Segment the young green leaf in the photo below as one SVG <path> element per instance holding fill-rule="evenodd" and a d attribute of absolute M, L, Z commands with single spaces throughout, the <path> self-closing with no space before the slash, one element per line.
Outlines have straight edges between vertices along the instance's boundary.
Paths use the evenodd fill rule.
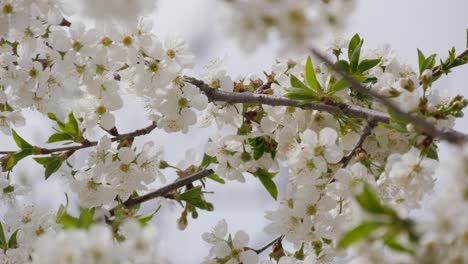
<path fill-rule="evenodd" d="M 34 158 L 35 161 L 42 165 L 45 169 L 45 179 L 47 179 L 60 168 L 63 162 L 64 161 L 62 157 L 58 155 L 52 155 L 48 157 L 40 157 Z"/>
<path fill-rule="evenodd" d="M 94 208 L 89 209 L 87 208 L 82 208 L 78 220 L 79 227 L 82 228 L 88 229 L 93 222 L 94 216 L 94 212 L 95 212 Z"/>
<path fill-rule="evenodd" d="M 202 198 L 202 190 L 201 192 L 202 187 L 201 186 L 197 186 L 188 190 L 180 195 L 180 199 L 185 201 L 188 203 L 192 204 L 192 205 L 201 209 L 208 209 L 206 201 Z"/>
<path fill-rule="evenodd" d="M 0 224 L 0 248 L 5 249 L 8 247 L 4 232 L 4 231 L 1 221 Z"/>
<path fill-rule="evenodd" d="M 359 63 L 358 70 L 359 73 L 363 73 L 373 68 L 379 64 L 381 60 L 381 58 L 377 58 L 379 59 L 373 59 L 369 60 L 367 59 L 363 60 Z"/>
<path fill-rule="evenodd" d="M 380 222 L 364 222 L 345 234 L 344 235 L 338 243 L 337 247 L 343 249 L 358 241 L 367 237 L 370 235 L 379 228 L 383 226 L 384 224 Z"/>
<path fill-rule="evenodd" d="M 350 61 L 350 67 L 352 72 L 356 72 L 358 69 L 359 62 L 361 49 L 363 44 L 363 40 L 361 39 L 360 43 L 356 46 L 351 56 Z"/>
<path fill-rule="evenodd" d="M 426 60 L 426 59 L 424 55 L 421 50 L 417 49 L 418 57 L 418 63 L 419 67 L 420 73 L 421 75 L 423 71 L 423 66 Z"/>
<path fill-rule="evenodd" d="M 302 89 L 307 91 L 307 90 L 311 91 L 312 89 L 306 85 L 295 76 L 292 73 L 290 76 L 290 83 L 293 88 L 297 88 Z"/>
<path fill-rule="evenodd" d="M 212 174 L 206 177 L 208 178 L 219 183 L 224 184 L 225 184 L 225 180 L 220 177 L 216 174 Z"/>
<path fill-rule="evenodd" d="M 31 149 L 34 147 L 26 141 L 21 137 L 20 137 L 14 129 L 12 129 L 12 135 L 15 142 L 20 149 Z"/>
<path fill-rule="evenodd" d="M 272 178 L 278 173 L 274 172 L 271 173 L 267 170 L 260 168 L 259 168 L 253 173 L 252 174 L 258 178 L 269 193 L 276 201 L 278 194 L 277 186 L 272 179 Z"/>
<path fill-rule="evenodd" d="M 317 91 L 317 90 L 321 90 L 321 87 L 316 77 L 314 66 L 313 66 L 311 57 L 309 56 L 306 61 L 305 74 L 306 80 L 309 86 L 313 89 Z"/>
<path fill-rule="evenodd" d="M 157 209 L 153 212 L 147 215 L 139 216 L 138 219 L 139 223 L 143 226 L 146 226 L 152 219 L 161 208 L 163 206 L 159 205 Z"/>
<path fill-rule="evenodd" d="M 383 214 L 387 213 L 388 209 L 383 205 L 381 203 L 376 194 L 372 191 L 370 186 L 366 183 L 363 188 L 363 190 L 360 194 L 356 196 L 356 198 L 361 207 L 367 211 L 371 213 L 378 214 Z"/>
<path fill-rule="evenodd" d="M 52 134 L 47 141 L 47 143 L 50 143 L 64 141 L 72 141 L 73 139 L 73 138 L 70 134 L 63 132 L 58 132 L 53 134 Z"/>
<path fill-rule="evenodd" d="M 361 41 L 360 36 L 357 34 L 355 34 L 351 39 L 348 46 L 348 57 L 349 61 L 351 61 L 352 55 L 354 51 Z"/>
<path fill-rule="evenodd" d="M 334 83 L 330 89 L 329 90 L 327 94 L 332 95 L 339 91 L 343 90 L 349 87 L 350 87 L 349 83 L 343 78 Z M 353 78 L 360 83 L 366 80 L 367 78 L 366 76 L 358 75 L 352 75 Z"/>
<path fill-rule="evenodd" d="M 19 230 L 17 229 L 10 237 L 8 241 L 8 248 L 16 248 L 18 247 L 17 238 L 17 234 Z"/>

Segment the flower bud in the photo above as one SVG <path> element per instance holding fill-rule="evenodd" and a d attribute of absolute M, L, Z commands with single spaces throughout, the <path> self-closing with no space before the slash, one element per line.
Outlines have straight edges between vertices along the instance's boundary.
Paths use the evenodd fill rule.
<path fill-rule="evenodd" d="M 406 126 L 407 131 L 410 132 L 415 132 L 415 128 L 413 124 L 410 123 L 409 122 Z"/>
<path fill-rule="evenodd" d="M 428 69 L 425 69 L 420 76 L 420 80 L 424 89 L 427 89 L 429 87 L 430 83 L 432 80 L 432 70 Z"/>
<path fill-rule="evenodd" d="M 399 82 L 401 87 L 406 90 L 410 91 L 411 93 L 415 88 L 414 83 L 410 78 L 406 77 L 405 78 L 401 78 Z"/>

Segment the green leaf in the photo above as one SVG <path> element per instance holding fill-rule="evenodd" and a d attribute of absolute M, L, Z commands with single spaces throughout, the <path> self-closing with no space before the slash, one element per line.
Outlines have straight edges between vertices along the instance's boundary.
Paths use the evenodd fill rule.
<path fill-rule="evenodd" d="M 308 84 L 312 89 L 316 90 L 320 90 L 322 88 L 317 80 L 313 64 L 312 65 L 312 61 L 310 55 L 307 59 L 305 70 L 305 74 L 306 80 Z"/>
<path fill-rule="evenodd" d="M 5 236 L 3 227 L 1 221 L 0 223 L 0 248 L 5 249 L 6 249 L 8 245 L 7 246 L 7 242 Z"/>
<path fill-rule="evenodd" d="M 348 47 L 348 58 L 350 62 L 354 51 L 361 41 L 360 36 L 357 34 L 355 34 L 350 41 Z"/>
<path fill-rule="evenodd" d="M 320 97 L 315 93 L 313 93 L 307 90 L 299 89 L 291 88 L 293 89 L 288 89 L 287 94 L 286 92 L 286 97 L 293 100 L 301 101 L 302 103 L 306 103 L 314 101 L 320 101 Z"/>
<path fill-rule="evenodd" d="M 197 186 L 188 190 L 180 195 L 180 199 L 185 201 L 188 203 L 192 204 L 192 205 L 201 209 L 208 209 L 207 204 L 205 200 L 201 197 L 202 193 L 202 188 L 201 186 Z"/>
<path fill-rule="evenodd" d="M 261 158 L 265 152 L 265 139 L 262 137 L 257 137 L 255 138 L 249 138 L 248 141 L 251 146 L 252 146 L 254 151 L 253 156 L 255 160 L 257 160 Z"/>
<path fill-rule="evenodd" d="M 290 76 L 290 83 L 293 88 L 299 88 L 307 91 L 312 91 L 312 89 L 311 88 L 307 86 L 295 76 L 292 73 Z"/>
<path fill-rule="evenodd" d="M 383 242 L 384 242 L 384 244 L 393 250 L 396 251 L 409 253 L 413 253 L 413 251 L 402 245 L 396 241 L 394 237 L 390 237 L 392 238 L 385 238 Z"/>
<path fill-rule="evenodd" d="M 218 163 L 217 158 L 214 156 L 210 156 L 206 154 L 205 153 L 202 161 L 199 167 L 199 168 L 204 169 L 210 165 L 210 164 L 214 163 Z"/>
<path fill-rule="evenodd" d="M 17 234 L 19 230 L 17 229 L 10 237 L 8 243 L 8 248 L 16 248 L 18 247 L 17 238 Z"/>
<path fill-rule="evenodd" d="M 34 147 L 26 141 L 16 133 L 16 131 L 12 129 L 12 134 L 13 138 L 17 145 L 20 149 L 31 149 Z"/>
<path fill-rule="evenodd" d="M 206 177 L 208 178 L 219 183 L 224 184 L 225 184 L 225 180 L 220 177 L 216 174 L 212 174 Z"/>
<path fill-rule="evenodd" d="M 340 60 L 336 62 L 335 63 L 335 67 L 336 67 L 346 72 L 349 72 L 350 71 L 350 67 L 348 62 L 344 60 Z"/>
<path fill-rule="evenodd" d="M 95 212 L 94 208 L 89 209 L 87 208 L 82 208 L 80 214 L 78 221 L 80 229 L 81 228 L 83 228 L 88 229 L 93 222 L 94 216 L 94 212 Z"/>
<path fill-rule="evenodd" d="M 350 67 L 352 72 L 356 72 L 357 71 L 359 62 L 361 49 L 363 44 L 363 40 L 361 39 L 360 43 L 359 43 L 353 51 L 353 52 L 350 59 Z"/>
<path fill-rule="evenodd" d="M 12 170 L 15 165 L 21 160 L 24 158 L 33 154 L 33 149 L 23 149 L 19 151 L 9 155 L 8 159 L 4 162 L 2 164 L 2 170 L 4 171 L 8 171 Z"/>
<path fill-rule="evenodd" d="M 153 212 L 147 215 L 137 217 L 139 222 L 142 226 L 146 226 L 152 219 L 161 208 L 163 206 L 159 205 L 154 212 Z"/>
<path fill-rule="evenodd" d="M 338 243 L 337 247 L 343 249 L 360 240 L 369 236 L 370 235 L 379 228 L 383 226 L 384 224 L 380 222 L 364 222 L 345 234 Z"/>
<path fill-rule="evenodd" d="M 360 204 L 362 208 L 371 213 L 378 214 L 385 214 L 389 211 L 388 210 L 384 205 L 382 205 L 376 194 L 372 191 L 370 186 L 366 183 L 363 188 L 363 189 L 362 193 L 356 196 L 356 198 L 359 204 Z"/>
<path fill-rule="evenodd" d="M 50 136 L 47 142 L 48 143 L 73 140 L 74 139 L 71 135 L 64 132 L 58 132 Z"/>
<path fill-rule="evenodd" d="M 269 193 L 276 201 L 278 194 L 277 186 L 272 179 L 277 173 L 278 172 L 271 172 L 273 173 L 268 172 L 268 170 L 260 168 L 259 168 L 253 173 L 252 174 L 258 178 Z"/>
<path fill-rule="evenodd" d="M 339 91 L 343 90 L 349 87 L 350 87 L 350 85 L 347 80 L 346 80 L 343 78 L 334 83 L 332 87 L 329 90 L 329 95 L 332 95 Z M 356 81 L 360 83 L 366 80 L 367 78 L 366 76 L 358 75 L 354 75 L 350 76 L 353 77 Z"/>
<path fill-rule="evenodd" d="M 423 70 L 423 64 L 424 66 L 425 60 L 426 60 L 424 55 L 421 50 L 417 49 L 418 57 L 418 63 L 419 67 L 420 73 L 421 75 Z"/>
<path fill-rule="evenodd" d="M 48 157 L 40 157 L 34 158 L 35 161 L 42 165 L 45 169 L 45 179 L 47 179 L 60 168 L 63 162 L 64 161 L 62 157 L 58 155 L 52 155 Z"/>
<path fill-rule="evenodd" d="M 377 58 L 379 59 L 375 59 L 367 60 L 368 59 L 363 60 L 359 63 L 358 70 L 358 72 L 363 73 L 373 68 L 379 64 L 381 60 L 381 58 Z"/>

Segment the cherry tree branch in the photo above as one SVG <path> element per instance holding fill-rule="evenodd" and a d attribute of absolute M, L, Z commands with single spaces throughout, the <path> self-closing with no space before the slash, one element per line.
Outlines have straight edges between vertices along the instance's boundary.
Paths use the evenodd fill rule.
<path fill-rule="evenodd" d="M 81 145 L 70 146 L 54 148 L 40 148 L 40 154 L 49 154 L 58 152 L 69 151 L 75 151 L 80 149 L 92 147 L 97 145 L 99 141 L 89 141 L 85 140 Z M 154 121 L 152 124 L 146 127 L 136 130 L 132 132 L 123 134 L 119 134 L 111 138 L 111 142 L 120 141 L 118 140 L 127 139 L 129 140 L 139 136 L 146 135 L 152 132 L 157 126 Z M 17 151 L 0 151 L 0 155 L 5 154 L 12 154 Z"/>
<path fill-rule="evenodd" d="M 239 93 L 227 92 L 217 89 L 211 87 L 201 80 L 191 77 L 185 76 L 183 80 L 198 87 L 207 96 L 210 101 L 216 101 L 232 103 L 254 103 L 275 106 L 289 106 L 309 110 L 317 110 L 339 115 L 345 115 L 356 118 L 362 118 L 368 120 L 372 120 L 375 122 L 390 123 L 390 117 L 388 114 L 374 110 L 357 106 L 348 105 L 343 103 L 335 102 L 331 104 L 317 103 L 308 103 L 304 104 L 298 101 L 269 95 L 255 94 L 248 92 Z M 462 133 L 451 129 L 446 129 L 442 130 L 437 128 L 423 119 L 413 115 L 404 112 L 388 99 L 375 92 L 364 87 L 348 75 L 340 70 L 335 68 L 332 63 L 322 56 L 317 56 L 321 59 L 326 59 L 333 70 L 336 71 L 348 81 L 354 89 L 368 94 L 374 97 L 398 115 L 422 130 L 426 134 L 436 138 L 440 138 L 453 143 L 458 143 L 468 141 L 468 135 Z"/>
<path fill-rule="evenodd" d="M 129 199 L 122 204 L 126 207 L 129 207 L 140 204 L 153 199 L 166 195 L 172 191 L 206 177 L 214 173 L 213 169 L 206 169 L 188 176 L 180 178 L 172 183 L 162 187 L 154 191 L 138 197 Z M 116 206 L 110 210 L 110 215 L 114 215 L 116 208 Z"/>
<path fill-rule="evenodd" d="M 388 98 L 371 89 L 365 87 L 344 71 L 336 66 L 325 56 L 315 49 L 311 49 L 312 53 L 325 63 L 325 65 L 340 75 L 350 84 L 352 89 L 369 95 L 381 103 L 398 116 L 408 122 L 412 124 L 417 128 L 421 129 L 425 134 L 435 138 L 439 138 L 456 144 L 468 141 L 468 135 L 451 129 L 440 129 L 423 119 L 415 115 L 413 115 L 402 110 L 393 102 Z"/>
<path fill-rule="evenodd" d="M 216 101 L 232 103 L 254 103 L 275 106 L 288 106 L 295 107 L 307 110 L 315 110 L 327 112 L 332 114 L 345 115 L 357 118 L 362 118 L 367 120 L 372 119 L 378 122 L 386 123 L 390 123 L 390 117 L 388 114 L 377 111 L 371 109 L 334 102 L 333 104 L 315 103 L 308 103 L 304 104 L 298 101 L 275 96 L 245 92 L 241 93 L 227 92 L 213 88 L 201 80 L 191 77 L 185 76 L 183 80 L 198 87 L 207 96 L 210 101 Z"/>

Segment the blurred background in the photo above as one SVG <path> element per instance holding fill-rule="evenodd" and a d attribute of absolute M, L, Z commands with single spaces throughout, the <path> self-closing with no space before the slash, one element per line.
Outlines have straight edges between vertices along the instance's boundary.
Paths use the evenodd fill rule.
<path fill-rule="evenodd" d="M 467 47 L 468 1 L 464 0 L 439 1 L 435 0 L 395 0 L 391 1 L 379 0 L 358 0 L 348 24 L 341 36 L 350 37 L 356 32 L 365 39 L 364 49 L 382 47 L 388 44 L 395 50 L 401 61 L 409 63 L 417 68 L 417 48 L 421 49 L 426 55 L 436 53 L 444 58 L 450 48 L 454 46 L 459 53 Z M 189 219 L 189 225 L 185 231 L 178 230 L 176 221 L 182 210 L 178 204 L 165 205 L 151 222 L 159 227 L 161 236 L 160 245 L 162 254 L 172 263 L 200 263 L 208 253 L 209 247 L 201 238 L 202 233 L 208 231 L 221 219 L 226 218 L 230 232 L 234 234 L 239 229 L 245 229 L 251 238 L 250 247 L 258 248 L 275 238 L 263 232 L 264 226 L 269 223 L 264 219 L 264 211 L 276 209 L 277 205 L 257 180 L 247 176 L 247 182 L 243 184 L 234 182 L 224 185 L 208 181 L 208 190 L 215 192 L 206 196 L 207 200 L 213 202 L 215 208 L 214 212 L 201 211 L 197 220 Z M 269 71 L 271 66 L 278 57 L 278 40 L 273 39 L 252 53 L 244 53 L 235 40 L 227 38 L 220 29 L 218 11 L 222 0 L 158 0 L 156 13 L 154 15 L 154 31 L 162 39 L 169 35 L 177 35 L 186 40 L 197 58 L 195 72 L 201 73 L 205 64 L 211 60 L 218 58 L 224 59 L 229 73 L 234 77 L 252 74 L 262 76 L 262 71 Z M 53 176 L 46 182 L 42 181 L 43 169 L 34 162 L 26 162 L 24 166 L 15 172 L 15 181 L 22 181 L 34 186 L 34 201 L 55 210 L 65 201 L 64 191 L 68 188 L 58 174 Z M 137 145 L 153 139 L 157 145 L 163 146 L 169 162 L 175 164 L 184 159 L 186 150 L 194 149 L 201 154 L 208 137 L 216 132 L 215 129 L 195 129 L 187 134 L 178 133 L 169 135 L 158 131 L 136 141 Z M 144 115 L 144 111 L 136 100 L 128 99 L 125 107 L 118 115 L 117 126 L 121 132 L 131 131 L 149 124 Z M 27 126 L 18 129 L 19 134 L 34 143 L 43 144 L 51 132 L 49 121 L 34 112 L 27 115 Z M 435 85 L 434 89 L 447 90 L 449 94 L 462 94 L 468 97 L 468 66 L 464 66 L 455 69 L 453 73 L 447 77 L 443 76 Z M 16 149 L 12 140 L 0 135 L 1 149 Z M 458 120 L 456 128 L 463 131 L 468 131 L 468 118 Z M 285 177 L 277 176 L 275 180 L 280 190 L 280 200 Z M 143 209 L 148 212 L 155 209 L 156 201 L 145 203 Z M 316 43 L 319 48 L 329 40 L 325 39 Z M 446 149 L 442 147 L 442 159 L 446 158 Z M 77 197 L 71 197 L 72 202 Z"/>

